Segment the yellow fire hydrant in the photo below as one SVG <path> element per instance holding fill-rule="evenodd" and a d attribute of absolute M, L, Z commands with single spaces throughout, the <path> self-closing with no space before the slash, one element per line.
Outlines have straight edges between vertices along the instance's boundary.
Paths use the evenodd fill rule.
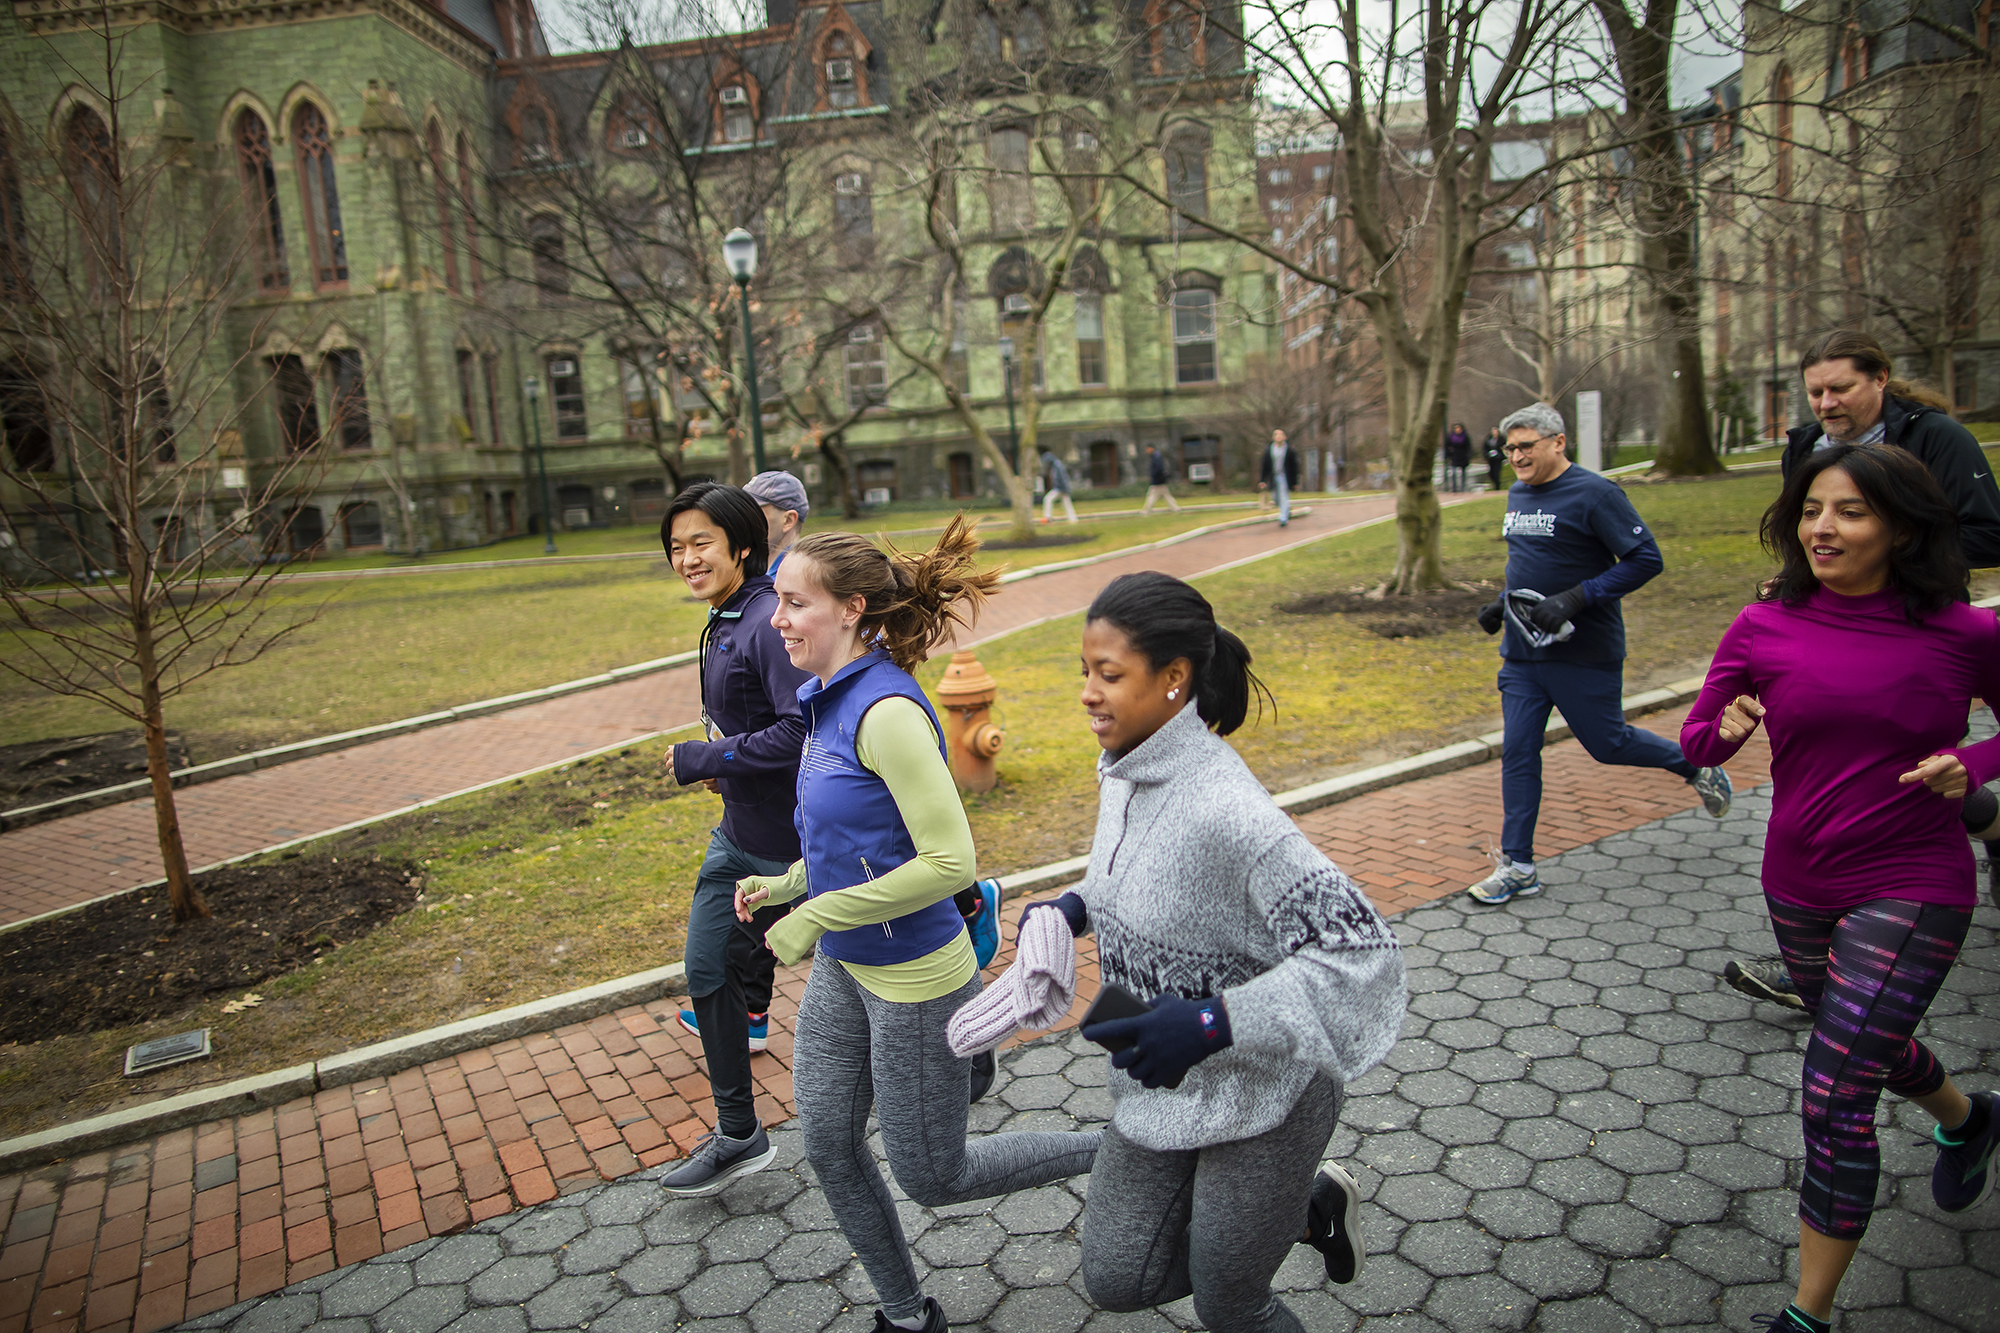
<path fill-rule="evenodd" d="M 976 793 L 991 791 L 998 782 L 994 760 L 1004 744 L 1004 731 L 991 720 L 991 710 L 997 696 L 997 684 L 971 650 L 956 651 L 936 690 L 939 706 L 950 718 L 946 725 L 950 768 L 960 789 Z"/>

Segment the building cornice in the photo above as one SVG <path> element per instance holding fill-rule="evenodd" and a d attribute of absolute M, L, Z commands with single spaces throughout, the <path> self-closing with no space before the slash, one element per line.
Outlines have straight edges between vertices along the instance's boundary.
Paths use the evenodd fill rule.
<path fill-rule="evenodd" d="M 492 66 L 496 53 L 486 41 L 446 15 L 416 0 L 111 0 L 106 4 L 80 4 L 72 0 L 10 0 L 17 21 L 25 31 L 40 36 L 91 30 L 108 23 L 117 30 L 157 23 L 184 34 L 203 35 L 307 21 L 373 15 L 382 16 L 468 68 L 482 71 Z"/>

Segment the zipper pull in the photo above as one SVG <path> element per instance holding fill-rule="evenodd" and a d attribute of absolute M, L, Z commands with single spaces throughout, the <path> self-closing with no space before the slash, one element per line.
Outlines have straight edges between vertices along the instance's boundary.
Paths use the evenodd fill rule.
<path fill-rule="evenodd" d="M 866 880 L 872 882 L 875 877 L 866 858 L 862 857 L 860 861 Z M 881 923 L 886 936 L 893 938 L 893 931 L 888 921 Z"/>

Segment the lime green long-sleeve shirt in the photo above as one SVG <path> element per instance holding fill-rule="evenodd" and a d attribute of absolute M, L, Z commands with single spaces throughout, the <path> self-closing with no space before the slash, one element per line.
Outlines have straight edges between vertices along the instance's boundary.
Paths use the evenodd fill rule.
<path fill-rule="evenodd" d="M 856 754 L 888 787 L 916 850 L 913 859 L 872 880 L 809 898 L 767 932 L 767 943 L 780 959 L 793 964 L 811 953 L 822 933 L 894 920 L 949 897 L 973 881 L 976 859 L 970 828 L 930 720 L 915 700 L 891 696 L 872 706 L 864 716 L 856 738 Z M 975 973 L 976 961 L 968 933 L 962 929 L 949 943 L 920 958 L 892 965 L 841 964 L 871 993 L 896 1002 L 919 1002 L 952 993 Z M 807 890 L 804 860 L 779 877 L 750 877 L 738 882 L 743 890 L 767 889 L 770 904 L 798 900 Z"/>

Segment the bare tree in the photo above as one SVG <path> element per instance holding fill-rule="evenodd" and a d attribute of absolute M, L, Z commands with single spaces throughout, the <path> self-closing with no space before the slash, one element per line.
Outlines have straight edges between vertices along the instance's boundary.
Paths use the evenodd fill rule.
<path fill-rule="evenodd" d="M 255 174 L 211 170 L 197 153 L 172 92 L 133 72 L 124 32 L 104 10 L 84 43 L 40 46 L 55 84 L 76 90 L 52 137 L 0 123 L 0 428 L 0 493 L 13 543 L 0 560 L 0 596 L 12 614 L 3 627 L 21 650 L 0 666 L 51 694 L 88 699 L 143 728 L 161 857 L 175 922 L 210 914 L 191 880 L 173 795 L 164 714 L 168 700 L 215 671 L 254 660 L 311 617 L 311 610 L 277 609 L 265 595 L 283 564 L 269 555 L 306 539 L 299 505 L 318 473 L 317 428 L 295 413 L 286 417 L 291 450 L 272 458 L 245 457 L 241 428 L 248 405 L 267 387 L 284 397 L 289 366 L 270 370 L 255 358 L 272 321 L 250 313 L 259 275 L 258 229 L 269 216 Z"/>

